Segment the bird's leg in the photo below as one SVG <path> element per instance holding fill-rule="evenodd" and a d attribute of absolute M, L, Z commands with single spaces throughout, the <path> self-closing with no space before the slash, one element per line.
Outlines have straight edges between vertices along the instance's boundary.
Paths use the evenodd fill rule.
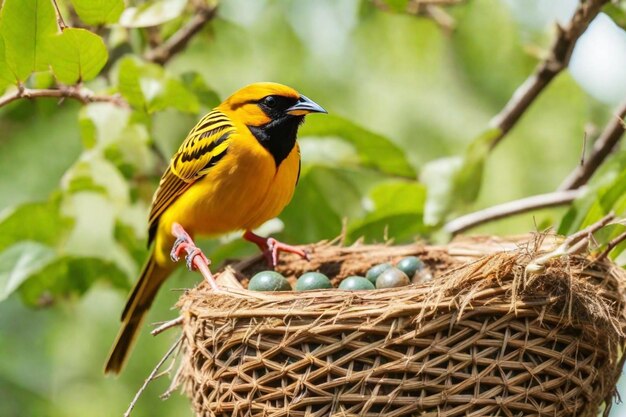
<path fill-rule="evenodd" d="M 269 266 L 274 267 L 277 265 L 279 252 L 287 252 L 296 254 L 303 258 L 303 259 L 310 260 L 309 256 L 307 252 L 297 247 L 283 243 L 273 238 L 265 238 L 258 235 L 247 229 L 243 235 L 243 238 L 257 245 L 263 253 Z"/>
<path fill-rule="evenodd" d="M 212 274 L 209 269 L 210 261 L 196 245 L 193 240 L 180 224 L 174 223 L 172 226 L 172 234 L 177 238 L 170 253 L 170 256 L 173 262 L 177 262 L 184 251 L 188 253 L 185 258 L 187 267 L 190 271 L 199 270 L 213 290 L 219 290 L 219 287 L 215 281 Z"/>

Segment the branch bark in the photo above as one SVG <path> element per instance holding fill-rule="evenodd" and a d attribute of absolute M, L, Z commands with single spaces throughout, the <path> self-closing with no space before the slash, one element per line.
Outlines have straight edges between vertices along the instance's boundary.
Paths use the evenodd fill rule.
<path fill-rule="evenodd" d="M 559 206 L 571 203 L 575 199 L 585 191 L 585 186 L 574 190 L 570 190 L 560 191 L 528 197 L 494 206 L 472 213 L 457 218 L 447 223 L 444 227 L 445 231 L 454 235 L 488 222 L 510 216 L 540 209 Z"/>
<path fill-rule="evenodd" d="M 626 129 L 626 125 L 624 121 L 626 117 L 626 101 L 619 107 L 614 118 L 608 123 L 594 144 L 591 154 L 582 164 L 577 166 L 568 176 L 559 187 L 559 190 L 570 190 L 575 189 L 587 183 L 593 174 L 612 152 L 622 137 Z"/>
<path fill-rule="evenodd" d="M 145 59 L 152 62 L 163 65 L 167 62 L 177 53 L 183 50 L 196 33 L 200 31 L 208 21 L 215 17 L 217 10 L 217 6 L 199 8 L 189 22 L 180 29 L 164 43 L 158 47 L 150 50 L 144 55 Z"/>
<path fill-rule="evenodd" d="M 67 98 L 77 100 L 84 104 L 96 102 L 107 102 L 122 107 L 128 107 L 128 103 L 119 95 L 98 95 L 83 87 L 75 86 L 71 86 L 54 89 L 31 89 L 20 86 L 17 90 L 7 93 L 0 97 L 0 108 L 12 102 L 22 98 L 30 99 L 46 97 L 63 99 Z"/>
<path fill-rule="evenodd" d="M 63 18 L 56 0 L 52 0 L 52 3 L 54 7 L 56 15 L 58 28 L 62 31 L 68 27 Z"/>
<path fill-rule="evenodd" d="M 539 63 L 535 70 L 515 92 L 500 113 L 490 121 L 490 127 L 499 129 L 500 133 L 491 144 L 492 149 L 500 142 L 516 124 L 524 113 L 552 80 L 564 69 L 568 66 L 574 46 L 577 40 L 587 28 L 591 21 L 597 16 L 601 9 L 610 0 L 588 0 L 581 2 L 571 19 L 565 27 L 557 26 L 558 33 L 547 57 Z"/>

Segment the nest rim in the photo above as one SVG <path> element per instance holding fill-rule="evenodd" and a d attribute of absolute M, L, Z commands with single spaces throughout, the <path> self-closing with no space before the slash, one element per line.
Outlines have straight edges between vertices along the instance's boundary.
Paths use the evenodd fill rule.
<path fill-rule="evenodd" d="M 485 314 L 506 316 L 513 321 L 513 329 L 520 329 L 524 320 L 539 319 L 540 325 L 532 328 L 547 340 L 551 337 L 549 331 L 540 330 L 542 325 L 583 330 L 578 335 L 559 334 L 554 343 L 566 344 L 571 354 L 573 346 L 598 358 L 600 368 L 585 368 L 587 380 L 597 381 L 601 389 L 594 400 L 587 391 L 580 391 L 590 404 L 573 405 L 580 415 L 595 415 L 598 405 L 613 394 L 619 350 L 624 351 L 624 286 L 613 287 L 619 293 L 615 302 L 603 301 L 599 304 L 586 304 L 587 298 L 569 300 L 577 305 L 588 309 L 582 321 L 571 317 L 572 308 L 562 300 L 564 293 L 546 295 L 545 290 L 552 284 L 547 279 L 515 280 L 511 276 L 520 277 L 520 267 L 548 249 L 536 239 L 524 248 L 518 244 L 495 255 L 487 255 L 454 267 L 430 281 L 397 288 L 355 291 L 340 290 L 335 288 L 300 292 L 262 292 L 231 288 L 213 294 L 204 283 L 183 295 L 178 305 L 184 316 L 183 324 L 187 338 L 187 348 L 192 349 L 196 339 L 189 339 L 195 330 L 209 322 L 231 323 L 233 333 L 215 337 L 235 338 L 227 344 L 236 347 L 238 338 L 245 344 L 254 338 L 273 337 L 272 333 L 305 334 L 320 323 L 326 325 L 326 330 L 316 330 L 321 336 L 334 334 L 344 328 L 354 332 L 379 332 L 384 347 L 385 329 L 390 333 L 385 338 L 391 338 L 390 322 L 399 329 L 408 322 L 415 326 L 414 332 L 429 331 L 436 326 L 442 332 L 464 321 L 471 321 Z M 178 382 L 192 399 L 198 416 L 211 416 L 242 407 L 241 402 L 223 401 L 200 393 L 193 381 L 202 378 L 202 367 L 194 368 L 189 357 L 177 375 Z M 624 274 L 615 272 L 606 260 L 599 261 L 583 256 L 568 257 L 567 266 L 580 275 L 586 270 L 599 270 L 596 275 L 624 279 Z M 245 415 L 260 415 L 258 403 L 250 402 Z M 563 366 L 577 367 L 577 358 L 562 357 Z M 603 297 L 595 288 L 580 287 L 590 296 Z M 449 315 L 447 323 L 432 324 L 438 314 Z M 565 269 L 565 264 L 556 265 L 550 264 L 544 272 L 549 275 L 556 268 Z M 284 368 L 290 372 L 308 367 L 306 363 L 300 361 L 297 366 Z M 600 351 L 599 340 L 617 348 Z M 570 275 L 561 273 L 558 283 L 566 285 Z M 228 367 L 217 374 L 240 372 Z M 242 271 L 226 269 L 222 273 L 238 274 Z M 553 308 L 558 301 L 561 310 L 557 313 Z M 260 328 L 266 329 L 268 334 L 254 332 Z M 301 409 L 294 408 L 294 415 L 301 415 Z M 491 279 L 483 286 L 485 273 Z M 332 328 L 333 317 L 340 323 Z M 608 310 L 612 320 L 604 320 Z M 391 304 L 390 300 L 410 301 Z M 302 324 L 289 327 L 293 321 Z M 552 369 L 548 372 L 559 373 L 558 369 Z M 314 401 L 325 402 L 321 397 Z M 276 415 L 283 415 L 274 408 Z"/>

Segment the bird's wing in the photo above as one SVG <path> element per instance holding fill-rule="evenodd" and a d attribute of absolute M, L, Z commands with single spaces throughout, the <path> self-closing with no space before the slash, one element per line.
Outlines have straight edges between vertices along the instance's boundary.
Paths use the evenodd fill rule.
<path fill-rule="evenodd" d="M 149 219 L 149 234 L 148 245 L 152 242 L 155 235 L 159 219 L 163 212 L 186 190 L 194 183 L 201 178 L 216 164 L 224 157 L 227 152 L 229 139 L 235 129 L 230 119 L 222 112 L 215 110 L 206 115 L 191 131 L 171 160 L 169 165 L 162 177 L 152 203 Z"/>

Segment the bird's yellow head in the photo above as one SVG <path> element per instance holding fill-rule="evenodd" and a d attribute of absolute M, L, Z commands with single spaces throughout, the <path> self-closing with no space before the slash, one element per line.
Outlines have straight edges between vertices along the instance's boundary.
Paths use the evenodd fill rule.
<path fill-rule="evenodd" d="M 283 119 L 289 119 L 303 116 L 309 113 L 327 113 L 324 109 L 292 88 L 278 83 L 264 82 L 249 85 L 240 89 L 223 102 L 219 107 L 222 111 L 234 114 L 248 126 L 262 126 Z"/>
<path fill-rule="evenodd" d="M 221 104 L 218 109 L 246 125 L 250 131 L 262 146 L 266 148 L 274 157 L 277 167 L 290 152 L 295 144 L 298 126 L 303 122 L 304 116 L 310 113 L 327 113 L 322 107 L 290 87 L 278 83 L 264 82 L 249 85 L 237 91 Z"/>

